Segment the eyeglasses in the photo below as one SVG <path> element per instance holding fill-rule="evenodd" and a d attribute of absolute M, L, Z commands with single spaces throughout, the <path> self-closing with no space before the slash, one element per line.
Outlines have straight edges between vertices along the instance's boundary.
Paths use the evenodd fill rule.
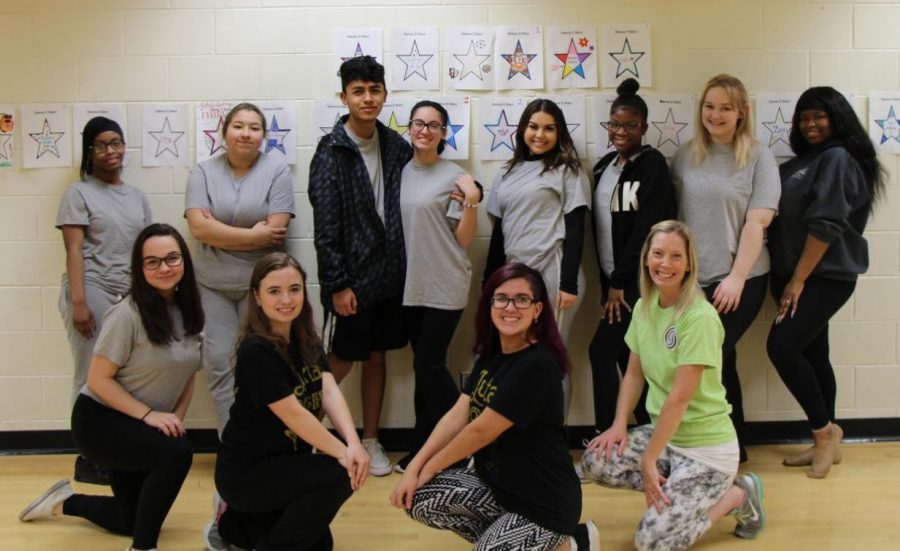
<path fill-rule="evenodd" d="M 433 133 L 444 130 L 446 127 L 439 122 L 435 122 L 427 123 L 420 119 L 411 119 L 410 122 L 410 126 L 413 130 L 420 131 L 427 128 L 428 131 Z"/>
<path fill-rule="evenodd" d="M 123 140 L 115 139 L 109 142 L 95 142 L 91 147 L 92 150 L 99 154 L 104 154 L 109 150 L 116 151 L 120 151 L 125 148 L 126 144 Z"/>
<path fill-rule="evenodd" d="M 511 297 L 500 294 L 498 295 L 494 295 L 491 299 L 491 304 L 493 308 L 500 309 L 505 309 L 511 302 L 515 308 L 521 310 L 529 308 L 530 306 L 538 301 L 526 295 L 518 295 Z"/>
<path fill-rule="evenodd" d="M 176 267 L 182 265 L 183 261 L 183 255 L 180 253 L 172 253 L 163 258 L 150 256 L 143 258 L 142 263 L 143 269 L 153 271 L 160 268 L 163 262 L 170 267 Z"/>
<path fill-rule="evenodd" d="M 615 121 L 608 121 L 606 124 L 607 129 L 612 132 L 617 132 L 618 130 L 623 129 L 627 132 L 632 132 L 642 127 L 643 126 L 639 123 L 634 122 L 622 123 Z"/>

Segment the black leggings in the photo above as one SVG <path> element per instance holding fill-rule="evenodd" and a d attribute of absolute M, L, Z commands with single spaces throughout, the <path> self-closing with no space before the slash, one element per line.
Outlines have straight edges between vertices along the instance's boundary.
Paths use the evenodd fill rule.
<path fill-rule="evenodd" d="M 446 366 L 447 353 L 458 323 L 462 314 L 462 310 L 444 310 L 427 307 L 405 307 L 407 327 L 413 352 L 413 365 L 415 382 L 414 401 L 415 424 L 411 451 L 417 451 L 424 443 L 442 416 L 455 404 L 459 397 L 459 391 Z"/>
<path fill-rule="evenodd" d="M 192 445 L 186 437 L 169 437 L 139 420 L 107 407 L 85 395 L 79 395 L 73 407 L 72 420 L 72 434 L 79 451 L 92 463 L 108 469 L 113 497 L 77 494 L 64 501 L 63 514 L 82 517 L 111 532 L 134 537 L 132 547 L 140 549 L 155 549 L 161 527 L 191 467 L 193 456 Z"/>
<path fill-rule="evenodd" d="M 591 363 L 595 420 L 595 427 L 598 432 L 606 431 L 613 424 L 620 385 L 620 372 L 624 375 L 629 360 L 630 352 L 624 340 L 632 315 L 627 309 L 621 308 L 622 320 L 611 323 L 605 318 L 601 319 L 589 347 L 589 358 Z M 648 424 L 650 419 L 645 407 L 647 388 L 646 384 L 634 410 L 634 414 L 638 425 Z M 626 302 L 633 308 L 640 294 L 636 282 L 624 289 Z"/>
<path fill-rule="evenodd" d="M 829 356 L 828 321 L 847 301 L 855 290 L 856 281 L 836 280 L 812 276 L 805 283 L 794 317 L 787 316 L 778 324 L 773 324 L 768 335 L 767 346 L 768 355 L 780 377 L 807 415 L 812 430 L 823 428 L 835 418 L 836 382 Z M 772 294 L 776 301 L 780 299 L 783 291 L 790 278 L 772 275 Z"/>
<path fill-rule="evenodd" d="M 216 487 L 228 507 L 218 522 L 218 531 L 225 540 L 238 547 L 260 551 L 279 550 L 304 550 L 329 551 L 334 547 L 329 525 L 343 504 L 352 494 L 347 471 L 332 457 L 320 454 L 296 453 L 268 456 L 251 465 L 228 458 L 221 448 L 215 471 Z"/>
<path fill-rule="evenodd" d="M 722 346 L 722 381 L 726 391 L 726 399 L 732 406 L 731 419 L 736 431 L 740 445 L 744 446 L 744 418 L 741 385 L 736 366 L 736 345 L 756 317 L 765 299 L 768 280 L 768 274 L 746 279 L 737 310 L 724 314 L 720 313 L 720 319 L 726 332 Z M 702 288 L 708 299 L 712 303 L 713 295 L 719 284 L 718 282 Z"/>

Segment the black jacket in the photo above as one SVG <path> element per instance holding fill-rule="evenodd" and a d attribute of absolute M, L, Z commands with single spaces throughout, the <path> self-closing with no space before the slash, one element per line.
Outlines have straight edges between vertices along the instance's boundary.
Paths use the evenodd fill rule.
<path fill-rule="evenodd" d="M 613 194 L 612 205 L 593 205 L 593 209 L 608 209 L 611 213 L 614 268 L 607 281 L 600 269 L 601 281 L 604 288 L 624 289 L 628 283 L 637 281 L 639 275 L 640 253 L 645 239 L 651 227 L 659 221 L 676 218 L 677 212 L 674 190 L 667 162 L 661 153 L 649 145 L 644 145 L 637 157 L 626 162 Z M 613 151 L 599 160 L 593 170 L 594 178 L 592 192 L 593 198 L 602 173 L 617 157 L 618 153 Z M 598 238 L 595 217 L 591 216 L 595 244 Z M 600 267 L 599 247 L 595 247 L 598 263 Z"/>
<path fill-rule="evenodd" d="M 371 307 L 391 298 L 402 297 L 406 267 L 401 217 L 399 205 L 401 170 L 413 155 L 410 145 L 394 131 L 377 122 L 385 195 L 383 223 L 376 211 L 374 193 L 365 163 L 357 146 L 345 131 L 344 124 L 349 116 L 345 115 L 335 125 L 331 133 L 320 140 L 311 163 L 308 190 L 314 218 L 314 235 L 322 305 L 329 312 L 333 312 L 332 294 L 349 287 L 355 292 L 359 308 Z"/>

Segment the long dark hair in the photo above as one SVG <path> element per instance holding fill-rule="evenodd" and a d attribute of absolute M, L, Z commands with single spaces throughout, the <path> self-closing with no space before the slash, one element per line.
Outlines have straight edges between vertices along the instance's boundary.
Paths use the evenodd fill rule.
<path fill-rule="evenodd" d="M 445 137 L 446 133 L 446 128 L 449 124 L 449 115 L 446 109 L 439 103 L 429 100 L 422 100 L 415 104 L 411 110 L 410 115 L 410 120 L 412 120 L 415 113 L 419 108 L 431 108 L 437 111 L 441 117 L 444 128 L 441 135 L 441 139 L 437 147 L 437 153 L 440 154 L 444 151 L 446 143 Z"/>
<path fill-rule="evenodd" d="M 581 168 L 579 156 L 569 132 L 563 112 L 553 100 L 539 98 L 532 101 L 527 105 L 520 118 L 515 137 L 515 148 L 513 157 L 506 164 L 505 178 L 517 164 L 524 162 L 530 154 L 524 138 L 525 131 L 533 115 L 539 112 L 547 113 L 552 117 L 557 128 L 557 142 L 554 148 L 543 157 L 544 167 L 540 174 L 561 166 L 577 175 Z"/>
<path fill-rule="evenodd" d="M 289 267 L 295 269 L 301 276 L 303 288 L 303 302 L 300 315 L 291 322 L 292 339 L 296 342 L 304 361 L 308 363 L 316 363 L 321 355 L 322 341 L 315 329 L 313 310 L 310 303 L 306 285 L 307 275 L 297 260 L 289 254 L 281 252 L 274 252 L 265 256 L 258 261 L 253 270 L 250 283 L 250 297 L 247 314 L 237 343 L 252 334 L 267 341 L 290 363 L 287 351 L 288 342 L 282 337 L 272 332 L 271 323 L 254 297 L 260 292 L 261 281 L 271 272 Z"/>
<path fill-rule="evenodd" d="M 792 126 L 789 139 L 791 148 L 798 157 L 804 155 L 814 147 L 803 136 L 800 129 L 800 118 L 802 110 L 813 109 L 822 110 L 828 115 L 831 132 L 831 139 L 840 143 L 861 166 L 872 201 L 868 204 L 870 215 L 876 201 L 882 197 L 885 189 L 885 170 L 878 160 L 875 148 L 853 109 L 843 95 L 832 87 L 824 86 L 808 88 L 799 98 L 792 119 Z"/>
<path fill-rule="evenodd" d="M 492 298 L 495 290 L 508 280 L 521 278 L 529 282 L 534 300 L 543 304 L 541 314 L 529 329 L 529 337 L 548 346 L 557 361 L 563 374 L 570 371 L 570 362 L 553 313 L 545 283 L 539 272 L 522 263 L 510 262 L 500 267 L 488 278 L 483 287 L 476 311 L 476 341 L 473 350 L 475 354 L 488 358 L 495 356 L 501 352 L 499 333 L 491 320 Z"/>
<path fill-rule="evenodd" d="M 158 291 L 147 282 L 143 270 L 143 247 L 148 238 L 166 236 L 172 237 L 177 243 L 183 258 L 183 276 L 175 288 L 175 301 L 182 314 L 185 335 L 197 335 L 203 330 L 205 319 L 194 271 L 191 254 L 184 239 L 173 226 L 163 223 L 154 223 L 144 228 L 137 236 L 132 250 L 131 267 L 131 294 L 150 342 L 159 345 L 164 345 L 178 339 L 174 329 L 174 323 L 168 311 L 168 304 Z"/>

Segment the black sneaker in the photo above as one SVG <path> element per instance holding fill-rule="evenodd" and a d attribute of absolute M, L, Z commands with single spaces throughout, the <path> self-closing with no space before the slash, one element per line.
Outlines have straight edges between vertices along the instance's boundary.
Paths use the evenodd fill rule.
<path fill-rule="evenodd" d="M 402 474 L 404 473 L 407 467 L 414 457 L 417 452 L 411 451 L 398 460 L 395 464 L 393 468 L 394 472 Z"/>
<path fill-rule="evenodd" d="M 599 532 L 595 524 L 592 520 L 588 520 L 586 523 L 582 523 L 577 526 L 573 537 L 577 551 L 600 551 Z"/>
<path fill-rule="evenodd" d="M 109 476 L 107 470 L 92 463 L 83 456 L 80 455 L 76 458 L 74 472 L 74 480 L 84 483 L 109 486 Z"/>

